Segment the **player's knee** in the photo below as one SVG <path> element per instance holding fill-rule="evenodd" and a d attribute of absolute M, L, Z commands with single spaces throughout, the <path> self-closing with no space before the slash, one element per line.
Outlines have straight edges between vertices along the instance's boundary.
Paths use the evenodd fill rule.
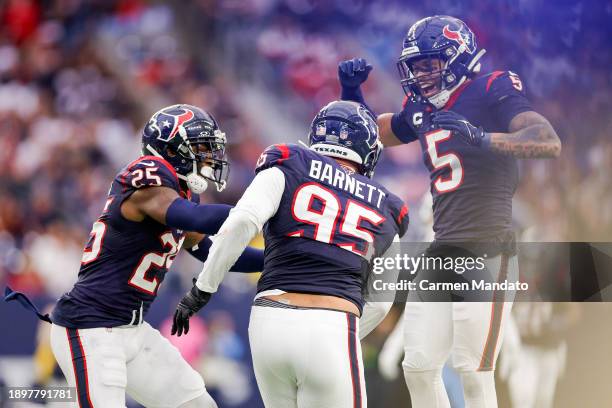
<path fill-rule="evenodd" d="M 442 384 L 442 369 L 425 370 L 417 371 L 404 369 L 404 375 L 407 386 L 412 395 L 416 397 L 418 393 L 428 390 L 430 392 L 436 389 L 437 386 Z"/>
<path fill-rule="evenodd" d="M 182 404 L 176 408 L 219 408 L 211 396 L 206 392 L 203 394 L 196 398 L 186 402 Z"/>
<path fill-rule="evenodd" d="M 406 350 L 402 364 L 404 371 L 421 371 L 434 370 L 442 367 L 443 363 L 439 363 L 434 361 L 430 356 L 421 351 L 415 350 Z"/>

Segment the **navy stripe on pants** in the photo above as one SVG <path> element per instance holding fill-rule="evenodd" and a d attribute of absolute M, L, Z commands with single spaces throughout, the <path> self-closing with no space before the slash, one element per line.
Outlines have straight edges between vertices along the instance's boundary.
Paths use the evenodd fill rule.
<path fill-rule="evenodd" d="M 84 351 L 79 334 L 78 329 L 70 329 L 66 329 L 72 359 L 75 376 L 77 392 L 78 402 L 80 408 L 94 408 L 90 398 L 89 391 L 87 365 Z"/>
<path fill-rule="evenodd" d="M 347 313 L 348 335 L 348 344 L 350 367 L 353 390 L 353 404 L 354 408 L 362 408 L 362 399 L 360 382 L 358 353 L 357 342 L 357 324 L 355 315 Z"/>

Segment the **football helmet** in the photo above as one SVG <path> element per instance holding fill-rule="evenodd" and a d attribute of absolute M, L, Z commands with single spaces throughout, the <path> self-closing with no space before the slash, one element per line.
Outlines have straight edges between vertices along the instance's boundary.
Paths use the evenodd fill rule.
<path fill-rule="evenodd" d="M 380 156 L 383 146 L 379 139 L 376 119 L 366 107 L 356 102 L 348 101 L 334 101 L 322 108 L 312 121 L 309 134 L 309 144 L 311 149 L 323 155 L 347 160 L 358 164 L 358 172 L 369 178 L 373 176 L 374 170 Z"/>
<path fill-rule="evenodd" d="M 142 138 L 142 154 L 147 156 L 151 154 L 164 159 L 171 164 L 176 171 L 179 179 L 185 181 L 190 190 L 197 194 L 203 193 L 207 188 L 208 184 L 207 180 L 214 182 L 219 192 L 225 188 L 229 171 L 229 164 L 225 155 L 226 137 L 211 114 L 193 105 L 178 104 L 163 108 L 154 114 L 143 129 Z"/>
<path fill-rule="evenodd" d="M 402 87 L 407 95 L 413 94 L 425 98 L 438 109 L 443 107 L 447 102 L 452 94 L 466 79 L 480 71 L 481 65 L 479 61 L 486 51 L 482 49 L 478 50 L 474 34 L 462 20 L 449 16 L 432 16 L 420 20 L 413 24 L 404 38 L 402 52 L 397 64 L 400 74 Z"/>

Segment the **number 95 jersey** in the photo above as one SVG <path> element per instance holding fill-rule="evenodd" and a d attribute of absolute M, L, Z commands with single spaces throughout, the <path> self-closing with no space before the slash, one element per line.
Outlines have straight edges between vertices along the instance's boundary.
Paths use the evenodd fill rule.
<path fill-rule="evenodd" d="M 102 214 L 94 224 L 84 251 L 77 282 L 71 291 L 60 298 L 52 314 L 52 322 L 65 327 L 82 329 L 100 327 L 112 327 L 141 322 L 151 303 L 155 299 L 159 285 L 180 249 L 184 239 L 184 232 L 168 227 L 148 217 L 141 222 L 128 221 L 121 213 L 121 204 L 140 188 L 161 186 L 171 188 L 184 197 L 191 199 L 190 194 L 182 190 L 173 167 L 163 159 L 153 156 L 143 156 L 125 167 L 113 180 Z M 200 201 L 196 195 L 194 201 Z"/>
<path fill-rule="evenodd" d="M 400 199 L 378 183 L 341 165 L 335 160 L 301 146 L 280 144 L 271 146 L 263 152 L 257 164 L 256 173 L 275 166 L 284 173 L 285 187 L 276 213 L 263 227 L 265 242 L 265 259 L 264 270 L 258 284 L 258 292 L 275 289 L 291 292 L 322 294 L 340 297 L 351 301 L 361 309 L 363 305 L 362 289 L 364 280 L 369 272 L 371 258 L 380 256 L 388 249 L 396 235 L 403 236 L 408 227 L 408 208 Z"/>

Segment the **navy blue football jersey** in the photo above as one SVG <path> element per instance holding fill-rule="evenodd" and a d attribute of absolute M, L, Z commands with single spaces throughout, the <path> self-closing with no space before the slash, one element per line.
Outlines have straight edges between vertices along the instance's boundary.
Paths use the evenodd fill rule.
<path fill-rule="evenodd" d="M 184 232 L 168 227 L 148 217 L 142 222 L 128 221 L 121 213 L 121 205 L 137 189 L 155 186 L 164 186 L 176 190 L 181 196 L 198 202 L 199 198 L 182 189 L 175 171 L 165 160 L 154 156 L 143 156 L 122 169 L 112 182 L 102 214 L 94 224 L 83 254 L 78 280 L 72 290 L 59 299 L 51 317 L 54 323 L 65 327 L 76 328 L 111 327 L 139 322 L 149 308 L 166 273 L 180 249 L 184 239 Z"/>
<path fill-rule="evenodd" d="M 517 159 L 467 144 L 460 136 L 446 130 L 432 130 L 429 126 L 429 116 L 431 109 L 406 98 L 404 104 L 411 112 L 417 131 L 411 134 L 397 135 L 400 140 L 406 143 L 419 140 L 423 153 L 423 161 L 430 172 L 431 190 L 433 198 L 435 240 L 444 241 L 502 241 L 511 236 L 512 200 L 518 181 Z M 508 71 L 497 71 L 490 74 L 477 77 L 463 84 L 451 97 L 444 109 L 459 113 L 475 126 L 482 126 L 486 132 L 507 132 L 511 120 L 519 113 L 534 110 L 525 95 L 522 82 L 516 74 Z"/>
<path fill-rule="evenodd" d="M 370 269 L 370 260 L 383 254 L 391 244 L 396 235 L 403 236 L 408 227 L 408 208 L 402 201 L 377 182 L 343 167 L 336 161 L 301 146 L 280 144 L 271 146 L 262 153 L 256 168 L 256 172 L 272 167 L 280 169 L 285 174 L 285 188 L 276 214 L 264 225 L 265 251 L 264 270 L 258 284 L 258 292 L 271 289 L 278 289 L 290 292 L 321 294 L 341 297 L 354 303 L 361 309 L 363 305 L 363 288 Z"/>

